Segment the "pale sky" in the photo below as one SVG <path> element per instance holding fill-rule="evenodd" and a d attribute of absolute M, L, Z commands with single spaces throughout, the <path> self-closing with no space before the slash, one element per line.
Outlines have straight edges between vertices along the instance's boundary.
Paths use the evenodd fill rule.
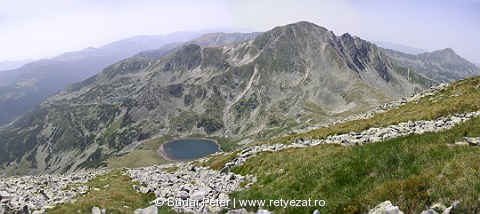
<path fill-rule="evenodd" d="M 332 30 L 335 34 L 340 35 L 346 32 L 370 41 L 385 41 L 432 51 L 450 47 L 463 57 L 473 62 L 480 63 L 480 0 L 298 0 L 127 0 L 0 0 L 0 61 L 8 60 L 35 59 L 55 56 L 68 51 L 76 51 L 90 46 L 98 47 L 120 39 L 137 35 L 161 35 L 173 32 L 223 27 L 238 29 L 248 29 L 252 31 L 266 31 L 274 27 L 300 21 L 309 21 Z"/>

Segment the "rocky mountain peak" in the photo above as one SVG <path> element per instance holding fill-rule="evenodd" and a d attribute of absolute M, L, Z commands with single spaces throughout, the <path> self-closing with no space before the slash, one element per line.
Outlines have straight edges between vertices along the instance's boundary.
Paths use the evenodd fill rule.
<path fill-rule="evenodd" d="M 447 48 L 443 49 L 435 52 L 446 53 L 451 54 L 455 54 L 456 55 L 455 51 L 451 48 Z"/>
<path fill-rule="evenodd" d="M 449 83 L 469 77 L 475 76 L 480 74 L 480 69 L 472 63 L 458 55 L 452 48 L 446 48 L 446 49 L 430 52 L 428 52 L 416 55 L 402 53 L 397 51 L 385 49 L 384 52 L 395 60 L 401 65 L 410 69 L 415 70 L 439 82 L 445 83 Z"/>
<path fill-rule="evenodd" d="M 435 59 L 436 60 L 447 62 L 447 61 L 450 62 L 458 63 L 460 61 L 467 61 L 461 57 L 451 48 L 446 48 L 444 49 L 435 51 L 428 53 L 429 52 L 422 54 L 425 56 L 427 56 Z"/>
<path fill-rule="evenodd" d="M 303 21 L 283 26 L 277 27 L 260 35 L 255 38 L 254 45 L 260 50 L 266 47 L 278 44 L 281 45 L 285 45 L 282 43 L 295 43 L 291 46 L 297 45 L 301 45 L 300 42 L 305 42 L 309 39 L 314 38 L 320 41 L 323 37 L 334 34 L 330 32 L 325 28 L 309 22 Z"/>

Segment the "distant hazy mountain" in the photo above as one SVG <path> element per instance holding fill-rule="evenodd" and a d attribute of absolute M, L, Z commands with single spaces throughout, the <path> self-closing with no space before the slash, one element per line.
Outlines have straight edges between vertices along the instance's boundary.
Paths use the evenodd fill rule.
<path fill-rule="evenodd" d="M 212 47 L 219 46 L 227 44 L 231 44 L 245 41 L 246 40 L 254 38 L 261 33 L 257 32 L 251 33 L 224 33 L 218 32 L 220 33 L 212 33 L 204 35 L 184 43 L 173 43 L 162 46 L 160 49 L 154 50 L 144 51 L 134 56 L 145 58 L 158 58 L 174 52 L 179 50 L 182 46 L 190 44 L 195 44 L 204 47 Z"/>
<path fill-rule="evenodd" d="M 386 54 L 396 60 L 400 65 L 419 72 L 439 82 L 445 83 L 449 83 L 469 77 L 480 75 L 480 68 L 476 66 L 472 63 L 456 54 L 450 47 L 442 50 L 415 55 L 402 53 L 397 51 L 387 49 L 385 50 Z"/>
<path fill-rule="evenodd" d="M 379 41 L 374 41 L 373 43 L 377 44 L 376 45 L 385 49 L 389 49 L 405 53 L 410 54 L 419 54 L 427 52 L 426 50 L 417 48 L 409 47 L 404 45 L 392 43 L 391 42 Z"/>
<path fill-rule="evenodd" d="M 19 68 L 24 65 L 28 63 L 34 61 L 32 60 L 20 60 L 16 61 L 0 61 L 0 72 L 7 70 L 10 70 Z M 1 84 L 1 79 L 0 81 L 0 86 Z"/>
<path fill-rule="evenodd" d="M 480 63 L 475 63 L 476 66 L 480 68 Z"/>
<path fill-rule="evenodd" d="M 24 113 L 39 103 L 43 100 L 64 88 L 70 84 L 81 81 L 96 74 L 109 65 L 131 56 L 141 51 L 155 49 L 167 44 L 174 42 L 185 42 L 201 35 L 206 32 L 202 31 L 195 32 L 181 32 L 160 36 L 137 36 L 117 41 L 99 48 L 94 48 L 90 47 L 80 51 L 66 53 L 51 59 L 32 62 L 25 65 L 17 69 L 0 72 L 0 126 L 9 122 L 14 118 Z"/>
<path fill-rule="evenodd" d="M 102 161 L 111 156 L 128 152 L 142 141 L 164 135 L 177 136 L 204 135 L 243 139 L 268 138 L 300 125 L 319 122 L 329 118 L 356 113 L 375 107 L 381 104 L 422 90 L 436 84 L 434 81 L 398 65 L 375 46 L 366 41 L 348 34 L 338 36 L 324 28 L 308 22 L 301 22 L 275 28 L 243 42 L 215 47 L 202 47 L 196 44 L 185 45 L 174 53 L 156 59 L 133 57 L 110 66 L 97 75 L 67 88 L 49 98 L 20 118 L 0 131 L 0 172 L 39 174 L 49 172 L 67 172 L 86 167 L 96 167 L 102 165 Z M 219 38 L 213 35 L 208 38 Z"/>

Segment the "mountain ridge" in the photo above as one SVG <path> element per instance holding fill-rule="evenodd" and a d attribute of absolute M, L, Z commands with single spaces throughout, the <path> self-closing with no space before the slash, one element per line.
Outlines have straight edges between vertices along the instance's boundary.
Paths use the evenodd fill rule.
<path fill-rule="evenodd" d="M 205 34 L 197 38 L 188 41 L 183 43 L 175 43 L 167 44 L 158 49 L 154 50 L 143 51 L 135 55 L 135 57 L 150 58 L 159 58 L 161 57 L 179 50 L 183 46 L 191 44 L 195 44 L 204 47 L 213 47 L 240 42 L 253 38 L 260 34 L 259 32 L 247 33 L 226 33 L 219 32 L 213 33 Z"/>
<path fill-rule="evenodd" d="M 34 61 L 31 59 L 26 59 L 24 60 L 14 60 L 0 61 L 0 73 L 4 71 L 11 70 L 19 68 L 24 65 L 28 63 Z M 0 84 L 2 84 L 3 80 L 0 80 Z"/>
<path fill-rule="evenodd" d="M 439 82 L 445 83 L 449 83 L 469 77 L 480 75 L 480 69 L 472 63 L 456 54 L 454 50 L 450 48 L 446 48 L 444 49 L 415 55 L 407 54 L 388 49 L 384 49 L 386 54 L 396 60 L 399 64 L 412 70 L 415 70 Z"/>

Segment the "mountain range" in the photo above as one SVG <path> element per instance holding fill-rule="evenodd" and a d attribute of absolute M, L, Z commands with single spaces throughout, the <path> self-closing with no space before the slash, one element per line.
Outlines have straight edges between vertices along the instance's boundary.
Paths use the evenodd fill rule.
<path fill-rule="evenodd" d="M 214 136 L 223 137 L 246 143 L 255 139 L 266 139 L 286 132 L 294 127 L 312 124 L 364 111 L 385 103 L 423 90 L 438 83 L 400 65 L 371 43 L 349 34 L 338 36 L 324 28 L 308 22 L 300 22 L 275 28 L 246 41 L 214 47 L 203 47 L 197 44 L 187 44 L 167 55 L 155 59 L 155 52 L 144 53 L 111 65 L 98 74 L 79 83 L 70 86 L 46 100 L 0 131 L 0 146 L 4 148 L 0 153 L 0 159 L 3 175 L 18 174 L 37 174 L 75 171 L 82 168 L 102 166 L 107 158 L 128 153 L 147 140 L 163 136 Z M 224 36 L 211 36 L 211 38 L 228 38 Z"/>
<path fill-rule="evenodd" d="M 142 51 L 154 49 L 173 42 L 185 42 L 210 31 L 206 30 L 204 31 L 192 31 L 173 33 L 162 36 L 151 36 L 147 35 L 128 38 L 114 42 L 99 48 L 90 47 L 80 51 L 65 53 L 51 59 L 47 59 L 31 62 L 17 69 L 0 72 L 0 126 L 7 124 L 14 118 L 18 117 L 45 99 L 69 85 L 86 79 L 96 74 L 109 65 L 134 55 Z"/>

